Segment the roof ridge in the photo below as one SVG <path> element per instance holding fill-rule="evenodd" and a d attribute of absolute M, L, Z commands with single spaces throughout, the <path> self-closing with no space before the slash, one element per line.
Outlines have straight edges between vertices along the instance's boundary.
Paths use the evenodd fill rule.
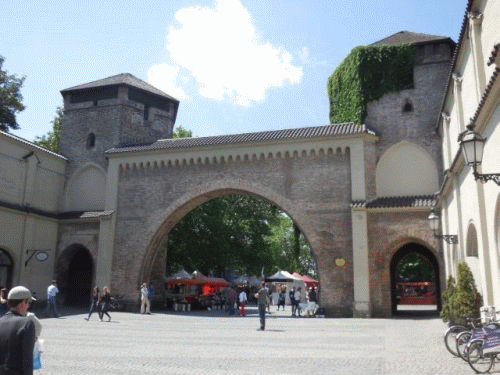
<path fill-rule="evenodd" d="M 130 73 L 126 72 L 117 74 L 107 77 L 82 84 L 74 86 L 61 90 L 62 94 L 70 92 L 82 90 L 86 90 L 99 87 L 119 85 L 126 85 L 142 90 L 147 91 L 150 93 L 164 97 L 174 100 L 178 102 L 178 100 L 149 83 L 137 77 Z"/>
<path fill-rule="evenodd" d="M 266 142 L 290 139 L 307 139 L 331 136 L 344 136 L 364 134 L 375 136 L 379 135 L 375 130 L 365 125 L 356 125 L 353 123 L 342 123 L 300 128 L 293 128 L 277 130 L 270 130 L 257 132 L 199 137 L 171 139 L 161 139 L 149 145 L 116 147 L 106 151 L 107 153 L 120 152 L 129 152 L 145 150 L 174 149 L 182 149 L 194 147 L 237 144 L 259 142 Z"/>

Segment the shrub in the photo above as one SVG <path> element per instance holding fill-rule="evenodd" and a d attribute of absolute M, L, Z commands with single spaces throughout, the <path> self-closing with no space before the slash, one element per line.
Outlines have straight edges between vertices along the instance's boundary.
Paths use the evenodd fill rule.
<path fill-rule="evenodd" d="M 443 307 L 441 313 L 442 320 L 461 324 L 465 324 L 464 317 L 475 318 L 480 318 L 480 308 L 483 304 L 483 300 L 481 295 L 478 291 L 471 271 L 465 261 L 458 264 L 458 270 L 456 286 L 452 280 L 448 279 L 448 288 L 443 294 Z"/>

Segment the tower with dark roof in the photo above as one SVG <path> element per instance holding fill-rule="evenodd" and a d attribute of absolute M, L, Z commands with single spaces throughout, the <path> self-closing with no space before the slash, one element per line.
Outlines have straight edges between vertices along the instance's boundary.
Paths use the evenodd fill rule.
<path fill-rule="evenodd" d="M 106 168 L 104 152 L 113 147 L 150 144 L 160 139 L 171 137 L 179 105 L 179 101 L 151 85 L 127 73 L 124 73 L 73 87 L 60 91 L 64 98 L 64 118 L 60 153 L 69 159 L 69 175 L 73 172 L 87 163 L 94 163 Z"/>

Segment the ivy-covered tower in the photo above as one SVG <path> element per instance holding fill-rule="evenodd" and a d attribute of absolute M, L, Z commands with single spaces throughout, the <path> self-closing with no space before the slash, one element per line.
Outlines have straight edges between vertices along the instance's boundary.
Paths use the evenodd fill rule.
<path fill-rule="evenodd" d="M 450 72 L 450 65 L 455 44 L 450 38 L 446 37 L 402 31 L 370 45 L 354 48 L 329 78 L 327 87 L 330 103 L 330 122 L 335 123 L 350 122 L 372 128 L 379 136 L 377 142 L 364 144 L 363 153 L 366 181 L 366 200 L 352 202 L 353 258 L 367 259 L 365 272 L 368 276 L 369 289 L 358 290 L 358 310 L 370 311 L 371 316 L 390 316 L 396 313 L 402 297 L 398 293 L 402 279 L 397 266 L 409 255 L 415 253 L 426 258 L 432 266 L 434 277 L 427 281 L 433 286 L 436 306 L 440 308 L 440 289 L 444 288 L 444 265 L 442 243 L 432 235 L 427 218 L 435 202 L 434 194 L 439 190 L 443 179 L 441 141 L 436 128 L 445 89 Z"/>

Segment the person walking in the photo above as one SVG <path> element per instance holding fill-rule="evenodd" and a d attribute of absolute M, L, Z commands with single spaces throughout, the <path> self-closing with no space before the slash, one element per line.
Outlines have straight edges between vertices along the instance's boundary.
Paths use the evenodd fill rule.
<path fill-rule="evenodd" d="M 17 286 L 11 289 L 7 297 L 9 310 L 0 320 L 0 374 L 33 375 L 33 359 L 35 340 L 35 324 L 27 315 L 30 304 L 34 299 L 29 289 L 22 286 Z"/>
<path fill-rule="evenodd" d="M 263 282 L 261 287 L 255 296 L 257 299 L 258 307 L 260 322 L 260 328 L 257 330 L 261 330 L 264 331 L 265 329 L 265 321 L 266 309 L 269 303 L 269 297 L 267 285 Z"/>
<path fill-rule="evenodd" d="M 101 303 L 99 313 L 100 321 L 102 321 L 105 313 L 108 318 L 108 322 L 111 321 L 111 317 L 108 312 L 109 306 L 111 300 L 111 296 L 110 291 L 108 287 L 104 287 L 103 290 L 103 295 L 101 299 Z"/>
<path fill-rule="evenodd" d="M 299 317 L 301 316 L 301 312 L 299 304 L 300 304 L 301 298 L 301 289 L 302 288 L 298 287 L 294 294 L 294 308 L 295 308 L 294 312 L 294 316 L 298 315 Z"/>
<path fill-rule="evenodd" d="M 282 288 L 279 294 L 277 306 L 277 311 L 279 311 L 281 305 L 283 307 L 283 311 L 285 311 L 285 303 L 286 299 L 285 292 Z"/>
<path fill-rule="evenodd" d="M 56 297 L 59 292 L 56 280 L 53 280 L 47 289 L 47 314 L 48 316 L 59 317 L 57 306 L 57 304 Z"/>
<path fill-rule="evenodd" d="M 155 290 L 153 282 L 150 282 L 148 288 L 148 297 L 150 304 L 150 309 L 151 311 L 151 306 L 153 302 L 155 294 Z"/>
<path fill-rule="evenodd" d="M 248 299 L 247 300 L 247 295 L 244 289 L 242 289 L 239 295 L 239 310 L 238 315 L 241 316 L 246 316 L 245 306 L 246 306 Z"/>
<path fill-rule="evenodd" d="M 150 303 L 148 293 L 148 287 L 147 283 L 143 283 L 140 290 L 141 294 L 141 311 L 140 309 L 141 314 L 150 314 Z"/>
<path fill-rule="evenodd" d="M 292 313 L 292 317 L 295 316 L 296 311 L 295 308 L 295 289 L 292 287 L 289 291 L 289 296 Z"/>
<path fill-rule="evenodd" d="M 100 316 L 99 312 L 100 292 L 98 288 L 98 287 L 94 287 L 92 291 L 91 304 L 88 315 L 86 318 L 83 318 L 88 321 L 95 309 L 97 311 Z"/>

